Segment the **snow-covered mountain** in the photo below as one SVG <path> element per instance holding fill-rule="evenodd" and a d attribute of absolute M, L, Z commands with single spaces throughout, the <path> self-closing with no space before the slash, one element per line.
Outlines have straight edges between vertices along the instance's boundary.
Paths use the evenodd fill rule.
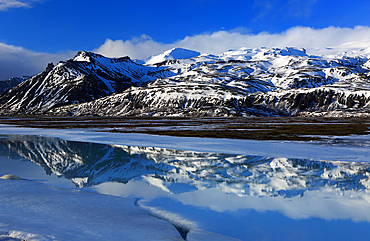
<path fill-rule="evenodd" d="M 63 61 L 54 66 L 51 62 L 47 67 L 45 71 L 30 78 L 15 87 L 4 94 L 0 96 L 0 114 L 41 114 L 52 108 L 72 104 L 82 103 L 98 99 L 117 92 L 121 92 L 132 86 L 143 86 L 162 75 L 166 76 L 166 71 L 159 68 L 139 65 L 131 61 L 129 57 L 118 58 L 110 59 L 94 53 L 81 51 L 74 58 L 64 62 Z"/>
<path fill-rule="evenodd" d="M 74 59 L 59 64 L 31 78 L 0 97 L 0 114 L 35 114 L 62 115 L 137 116 L 240 116 L 301 115 L 305 116 L 316 115 L 349 115 L 368 115 L 370 96 L 370 60 L 363 50 L 359 56 L 329 56 L 309 55 L 304 48 L 266 48 L 230 50 L 219 55 L 204 54 L 179 48 L 174 48 L 159 55 L 150 57 L 143 65 L 135 63 L 128 58 L 112 59 L 88 52 L 80 52 Z"/>

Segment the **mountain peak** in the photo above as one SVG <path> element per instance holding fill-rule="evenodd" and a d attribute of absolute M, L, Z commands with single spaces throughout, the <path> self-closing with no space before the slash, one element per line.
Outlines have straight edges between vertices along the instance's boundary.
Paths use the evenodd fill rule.
<path fill-rule="evenodd" d="M 307 56 L 306 49 L 302 48 L 287 47 L 283 49 L 280 52 L 280 54 L 284 56 L 288 55 L 303 56 Z"/>
<path fill-rule="evenodd" d="M 91 60 L 90 58 L 92 53 L 91 52 L 83 51 L 79 51 L 75 57 L 74 56 L 73 61 L 80 62 L 90 62 Z"/>
<path fill-rule="evenodd" d="M 177 59 L 186 59 L 196 57 L 200 55 L 202 53 L 195 51 L 182 48 L 173 48 L 171 49 L 166 51 L 158 55 L 153 56 L 149 57 L 149 58 L 146 62 L 147 65 L 151 65 L 163 62 L 168 60 Z"/>
<path fill-rule="evenodd" d="M 76 55 L 72 60 L 76 62 L 88 62 L 90 63 L 95 61 L 99 61 L 99 59 L 106 59 L 110 61 L 111 63 L 122 62 L 131 62 L 130 56 L 129 58 L 128 56 L 117 58 L 109 58 L 104 56 L 100 54 L 95 53 L 86 51 L 79 51 Z"/>

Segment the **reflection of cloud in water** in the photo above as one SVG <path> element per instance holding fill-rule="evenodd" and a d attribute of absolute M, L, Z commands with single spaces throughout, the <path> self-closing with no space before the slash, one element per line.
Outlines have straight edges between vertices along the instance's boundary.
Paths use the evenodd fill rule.
<path fill-rule="evenodd" d="M 327 220 L 336 219 L 350 219 L 354 221 L 365 221 L 370 222 L 370 196 L 368 192 L 357 192 L 353 190 L 344 191 L 334 190 L 329 187 L 318 190 L 309 191 L 306 195 L 300 198 L 289 198 L 278 196 L 274 197 L 244 196 L 238 196 L 223 192 L 223 190 L 217 187 L 180 193 L 170 193 L 157 186 L 152 186 L 144 180 L 135 180 L 126 184 L 114 183 L 106 183 L 95 186 L 93 189 L 101 193 L 126 197 L 142 197 L 147 202 L 153 199 L 161 197 L 169 197 L 180 202 L 185 205 L 191 205 L 197 207 L 210 209 L 219 212 L 224 212 L 229 211 L 234 212 L 244 209 L 251 209 L 262 212 L 265 211 L 277 211 L 288 217 L 295 219 L 303 219 L 316 217 Z"/>
<path fill-rule="evenodd" d="M 342 193 L 329 188 L 325 188 L 308 192 L 304 197 L 300 198 L 268 197 L 246 196 L 241 197 L 234 195 L 230 195 L 217 188 L 213 188 L 205 190 L 200 190 L 189 193 L 185 193 L 172 197 L 187 205 L 191 205 L 199 207 L 205 207 L 219 212 L 230 211 L 237 211 L 243 209 L 251 209 L 259 211 L 278 211 L 291 218 L 296 219 L 300 219 L 316 217 L 327 220 L 336 219 L 350 219 L 356 221 L 366 221 L 370 222 L 370 197 L 368 193 L 357 193 L 354 191 L 350 191 Z"/>
<path fill-rule="evenodd" d="M 370 177 L 370 163 L 361 163 L 317 161 L 299 159 L 275 158 L 256 156 L 246 156 L 175 150 L 161 148 L 108 145 L 89 143 L 65 141 L 57 138 L 47 138 L 31 136 L 14 136 L 0 139 L 0 153 L 7 153 L 11 150 L 11 156 L 15 153 L 42 166 L 48 174 L 52 173 L 69 179 L 79 187 L 92 187 L 99 192 L 127 197 L 139 197 L 149 200 L 161 197 L 168 197 L 187 205 L 211 209 L 218 212 L 235 211 L 242 209 L 253 209 L 259 211 L 278 211 L 291 218 L 300 218 L 319 217 L 325 219 L 351 219 L 357 221 L 370 221 Z"/>

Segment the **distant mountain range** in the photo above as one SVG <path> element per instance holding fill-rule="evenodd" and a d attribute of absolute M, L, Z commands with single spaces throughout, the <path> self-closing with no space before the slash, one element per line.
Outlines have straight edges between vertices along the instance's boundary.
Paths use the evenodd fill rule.
<path fill-rule="evenodd" d="M 194 51 L 178 48 L 174 48 L 156 56 L 149 57 L 146 62 L 132 60 L 128 57 L 118 58 L 108 58 L 98 54 L 81 51 L 72 59 L 54 65 L 49 63 L 45 71 L 27 79 L 9 83 L 8 87 L 2 88 L 0 83 L 0 115 L 101 116 L 182 116 L 186 117 L 229 116 L 370 116 L 370 63 L 368 55 L 319 56 L 308 55 L 305 49 L 295 48 L 267 48 L 230 50 L 219 55 L 204 54 Z"/>
<path fill-rule="evenodd" d="M 0 94 L 5 92 L 12 88 L 13 87 L 19 84 L 28 78 L 29 77 L 13 77 L 6 80 L 0 81 Z"/>

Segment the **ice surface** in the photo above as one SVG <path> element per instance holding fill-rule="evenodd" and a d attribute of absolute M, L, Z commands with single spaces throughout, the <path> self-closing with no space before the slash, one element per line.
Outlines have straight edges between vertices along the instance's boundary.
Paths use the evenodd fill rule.
<path fill-rule="evenodd" d="M 76 190 L 58 188 L 33 181 L 17 180 L 19 181 L 5 180 L 0 180 L 0 187 L 1 191 L 0 202 L 0 233 L 9 233 L 9 235 L 19 232 L 23 235 L 29 235 L 33 233 L 34 237 L 27 240 L 182 240 L 174 226 L 169 223 L 151 216 L 134 206 L 134 200 L 117 197 L 103 195 L 91 192 Z"/>

